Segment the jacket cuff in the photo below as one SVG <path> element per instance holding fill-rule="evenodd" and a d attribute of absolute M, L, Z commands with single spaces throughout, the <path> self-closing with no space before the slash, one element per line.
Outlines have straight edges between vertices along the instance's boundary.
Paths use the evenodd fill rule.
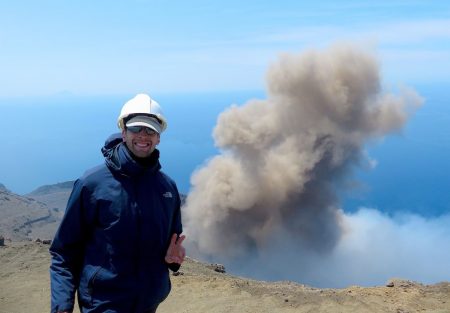
<path fill-rule="evenodd" d="M 173 271 L 173 272 L 177 272 L 180 269 L 181 265 L 177 263 L 166 263 L 169 269 Z"/>
<path fill-rule="evenodd" d="M 74 306 L 74 304 L 68 303 L 67 304 L 57 305 L 53 308 L 52 307 L 51 313 L 68 312 L 73 312 Z"/>

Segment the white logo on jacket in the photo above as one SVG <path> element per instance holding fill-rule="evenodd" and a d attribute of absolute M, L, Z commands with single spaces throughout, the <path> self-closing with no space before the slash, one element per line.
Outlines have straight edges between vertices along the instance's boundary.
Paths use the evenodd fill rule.
<path fill-rule="evenodd" d="M 171 192 L 170 191 L 166 191 L 168 192 L 163 193 L 163 197 L 170 198 L 172 198 L 173 197 Z"/>

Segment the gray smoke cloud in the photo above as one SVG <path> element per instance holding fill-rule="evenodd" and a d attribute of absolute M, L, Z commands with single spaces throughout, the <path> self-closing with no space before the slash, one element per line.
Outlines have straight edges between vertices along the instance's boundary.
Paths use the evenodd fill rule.
<path fill-rule="evenodd" d="M 384 93 L 381 88 L 379 63 L 372 52 L 349 45 L 341 44 L 322 51 L 311 50 L 299 55 L 284 54 L 269 68 L 267 76 L 267 100 L 252 100 L 241 106 L 234 105 L 219 115 L 213 136 L 222 153 L 212 158 L 201 168 L 194 173 L 191 179 L 192 187 L 183 210 L 185 227 L 190 244 L 189 254 L 235 259 L 265 255 L 283 242 L 289 242 L 289 249 L 323 255 L 333 250 L 337 245 L 345 232 L 345 216 L 340 207 L 338 193 L 352 178 L 352 171 L 358 166 L 366 166 L 370 163 L 364 149 L 368 143 L 400 130 L 407 120 L 410 113 L 423 101 L 413 90 L 407 90 L 398 95 Z"/>

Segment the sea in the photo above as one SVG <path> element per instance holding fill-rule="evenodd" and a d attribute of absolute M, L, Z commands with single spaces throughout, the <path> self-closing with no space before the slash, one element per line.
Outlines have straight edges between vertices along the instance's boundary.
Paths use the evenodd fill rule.
<path fill-rule="evenodd" d="M 44 97 L 28 97 L 0 98 L 1 121 L 0 126 L 0 182 L 16 194 L 26 194 L 41 186 L 76 179 L 86 170 L 104 161 L 100 151 L 106 138 L 111 134 L 119 131 L 116 124 L 117 117 L 124 102 L 134 95 L 128 94 L 101 96 L 81 96 L 67 93 Z M 341 205 L 344 211 L 352 212 L 361 207 L 371 207 L 390 214 L 400 211 L 416 213 L 427 217 L 444 215 L 450 211 L 450 87 L 444 84 L 414 86 L 415 90 L 425 99 L 424 105 L 413 114 L 401 132 L 387 136 L 381 140 L 367 144 L 366 150 L 371 159 L 376 160 L 376 166 L 372 170 L 356 168 L 352 174 L 358 184 L 357 188 L 340 193 Z M 219 114 L 232 105 L 242 105 L 251 99 L 266 99 L 265 92 L 251 91 L 186 93 L 169 93 L 151 94 L 162 106 L 169 122 L 168 130 L 162 135 L 160 147 L 163 170 L 176 181 L 181 192 L 187 195 L 191 187 L 190 180 L 192 173 L 220 152 L 214 143 L 212 133 Z"/>

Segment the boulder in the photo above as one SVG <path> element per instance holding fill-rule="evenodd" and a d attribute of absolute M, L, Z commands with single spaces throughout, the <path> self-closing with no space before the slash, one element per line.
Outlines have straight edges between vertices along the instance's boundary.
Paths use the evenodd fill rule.
<path fill-rule="evenodd" d="M 221 273 L 225 273 L 226 272 L 225 267 L 225 266 L 221 264 L 213 263 L 214 264 L 210 264 L 208 267 L 212 269 L 217 272 Z"/>

